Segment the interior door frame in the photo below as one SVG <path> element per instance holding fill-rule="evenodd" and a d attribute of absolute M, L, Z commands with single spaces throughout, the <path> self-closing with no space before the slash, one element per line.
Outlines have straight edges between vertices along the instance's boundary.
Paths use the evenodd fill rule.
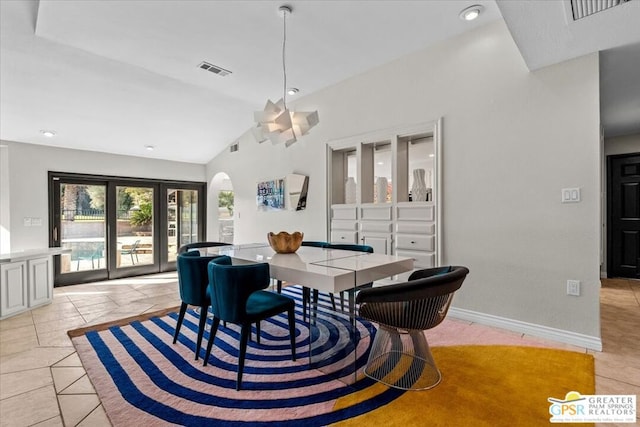
<path fill-rule="evenodd" d="M 105 214 L 106 228 L 105 235 L 107 268 L 73 273 L 61 274 L 61 256 L 54 256 L 54 286 L 61 286 L 94 281 L 121 278 L 176 270 L 176 262 L 168 262 L 168 236 L 167 193 L 168 189 L 194 190 L 198 192 L 198 217 L 197 232 L 199 240 L 205 241 L 206 229 L 206 182 L 167 180 L 101 175 L 95 175 L 50 171 L 48 175 L 49 189 L 49 246 L 54 247 L 61 247 L 61 236 L 58 235 L 61 222 L 60 211 L 60 182 L 87 185 L 105 185 Z M 153 263 L 122 268 L 117 268 L 117 239 L 116 214 L 117 206 L 116 199 L 118 186 L 153 188 Z"/>

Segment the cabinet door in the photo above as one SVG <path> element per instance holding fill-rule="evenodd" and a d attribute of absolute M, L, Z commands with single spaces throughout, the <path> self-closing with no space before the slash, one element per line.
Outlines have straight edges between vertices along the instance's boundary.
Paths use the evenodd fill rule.
<path fill-rule="evenodd" d="M 381 236 L 363 235 L 362 239 L 362 244 L 370 246 L 374 248 L 374 253 L 383 254 L 390 254 L 390 243 L 391 239 L 390 236 Z"/>
<path fill-rule="evenodd" d="M 0 319 L 28 308 L 28 292 L 27 285 L 26 262 L 14 262 L 0 265 Z"/>
<path fill-rule="evenodd" d="M 51 302 L 53 295 L 53 276 L 52 261 L 51 257 L 45 257 L 41 258 L 35 259 L 28 261 L 29 304 L 30 308 L 31 307 Z"/>

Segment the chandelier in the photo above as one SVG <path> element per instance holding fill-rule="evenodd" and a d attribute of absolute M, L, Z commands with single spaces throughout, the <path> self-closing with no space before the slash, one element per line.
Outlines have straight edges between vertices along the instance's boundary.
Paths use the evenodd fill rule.
<path fill-rule="evenodd" d="M 268 99 L 263 111 L 254 112 L 254 118 L 258 126 L 252 129 L 254 135 L 259 143 L 269 140 L 274 144 L 276 144 L 284 142 L 286 147 L 296 142 L 298 137 L 305 135 L 319 122 L 318 112 L 293 112 L 289 110 L 286 103 L 287 87 L 286 58 L 286 21 L 287 15 L 292 13 L 292 7 L 285 5 L 279 7 L 279 10 L 283 18 L 282 69 L 283 67 L 283 96 L 275 103 Z"/>

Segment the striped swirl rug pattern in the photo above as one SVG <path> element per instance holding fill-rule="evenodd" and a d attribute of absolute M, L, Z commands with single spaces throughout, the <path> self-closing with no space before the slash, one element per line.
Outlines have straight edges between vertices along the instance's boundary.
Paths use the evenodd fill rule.
<path fill-rule="evenodd" d="M 111 421 L 116 426 L 138 424 L 148 426 L 152 425 L 297 426 L 322 426 L 350 418 L 373 410 L 398 398 L 404 391 L 374 387 L 375 383 L 362 375 L 375 327 L 360 318 L 356 321 L 357 347 L 350 340 L 348 316 L 333 313 L 327 299 L 321 298 L 316 325 L 310 333 L 308 323 L 302 320 L 301 291 L 300 287 L 289 287 L 282 291 L 296 300 L 296 334 L 297 362 L 291 360 L 286 314 L 261 322 L 261 344 L 255 342 L 255 330 L 247 351 L 242 390 L 235 390 L 239 334 L 239 327 L 229 324 L 225 327 L 221 324 L 208 366 L 202 367 L 202 358 L 208 337 L 209 324 L 206 329 L 200 361 L 193 360 L 199 315 L 188 309 L 177 344 L 171 344 L 178 316 L 175 312 L 104 329 L 91 330 L 72 339 L 79 355 Z M 322 363 L 311 370 L 308 363 L 310 344 L 325 351 Z M 347 407 L 334 408 L 336 400 L 355 393 L 365 396 Z M 358 372 L 358 381 L 350 386 L 339 380 L 348 371 L 353 372 L 354 364 Z"/>

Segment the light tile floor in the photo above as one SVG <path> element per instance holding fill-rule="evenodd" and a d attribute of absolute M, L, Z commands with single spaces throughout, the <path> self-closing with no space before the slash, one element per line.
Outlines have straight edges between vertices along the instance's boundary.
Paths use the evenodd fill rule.
<path fill-rule="evenodd" d="M 52 304 L 0 321 L 0 427 L 43 426 L 76 426 L 99 427 L 111 425 L 65 331 L 79 327 L 106 322 L 179 305 L 176 272 L 154 275 L 56 288 Z M 601 293 L 601 310 L 603 351 L 599 352 L 467 322 L 446 319 L 447 330 L 455 329 L 456 343 L 541 345 L 594 353 L 596 363 L 596 393 L 601 394 L 640 394 L 640 281 L 609 279 L 604 281 Z M 452 343 L 435 328 L 428 337 L 432 345 Z"/>

